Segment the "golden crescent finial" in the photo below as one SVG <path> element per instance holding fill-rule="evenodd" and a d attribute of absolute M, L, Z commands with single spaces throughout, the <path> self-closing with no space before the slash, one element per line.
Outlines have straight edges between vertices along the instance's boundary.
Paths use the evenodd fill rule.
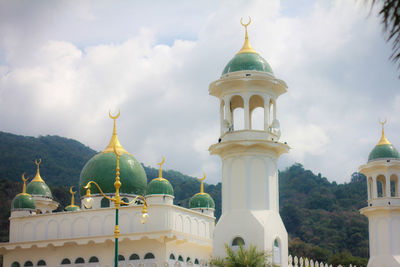
<path fill-rule="evenodd" d="M 249 15 L 249 20 L 247 24 L 244 24 L 243 22 L 243 18 L 241 18 L 240 22 L 242 26 L 247 27 L 251 22 L 251 18 Z"/>
<path fill-rule="evenodd" d="M 118 113 L 116 116 L 112 116 L 111 113 L 111 111 L 109 111 L 109 117 L 114 120 L 116 120 L 120 115 L 120 109 Z"/>
<path fill-rule="evenodd" d="M 206 178 L 206 174 L 207 173 L 203 172 L 203 178 L 199 178 L 201 179 L 199 180 L 203 182 Z"/>
<path fill-rule="evenodd" d="M 77 191 L 74 192 L 72 189 L 73 189 L 73 186 L 70 187 L 70 192 L 72 195 L 76 194 Z"/>
<path fill-rule="evenodd" d="M 382 126 L 387 123 L 387 119 L 382 120 L 384 121 L 380 120 L 379 121 L 379 122 Z"/>
<path fill-rule="evenodd" d="M 25 171 L 22 175 L 22 179 L 24 183 L 30 178 L 28 177 L 29 178 L 25 178 Z"/>
<path fill-rule="evenodd" d="M 42 161 L 40 158 L 39 160 L 35 160 L 35 164 L 36 164 L 38 168 L 41 163 Z"/>
<path fill-rule="evenodd" d="M 156 163 L 161 167 L 165 162 L 165 159 L 163 155 L 162 157 L 162 161 L 160 163 Z"/>

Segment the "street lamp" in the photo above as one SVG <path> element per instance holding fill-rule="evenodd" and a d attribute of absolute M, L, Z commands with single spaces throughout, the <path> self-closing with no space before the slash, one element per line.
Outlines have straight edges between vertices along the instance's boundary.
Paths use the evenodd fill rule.
<path fill-rule="evenodd" d="M 83 199 L 83 205 L 86 209 L 90 209 L 93 204 L 93 199 L 91 196 L 90 190 L 91 184 L 94 184 L 105 198 L 115 203 L 115 211 L 116 209 L 115 218 L 115 228 L 114 232 L 115 240 L 115 267 L 119 266 L 118 265 L 118 246 L 119 232 L 120 234 L 119 227 L 119 209 L 121 204 L 126 205 L 130 205 L 134 203 L 139 199 L 143 200 L 142 214 L 141 219 L 142 224 L 146 223 L 148 219 L 147 207 L 147 203 L 144 197 L 140 195 L 136 196 L 133 200 L 127 203 L 120 198 L 119 190 L 121 186 L 119 174 L 120 175 L 119 159 L 121 155 L 117 152 L 115 144 L 113 148 L 117 157 L 116 178 L 114 183 L 115 191 L 116 189 L 115 197 L 109 197 L 104 194 L 100 187 L 97 183 L 93 181 L 89 181 L 85 187 L 86 191 L 86 198 Z"/>

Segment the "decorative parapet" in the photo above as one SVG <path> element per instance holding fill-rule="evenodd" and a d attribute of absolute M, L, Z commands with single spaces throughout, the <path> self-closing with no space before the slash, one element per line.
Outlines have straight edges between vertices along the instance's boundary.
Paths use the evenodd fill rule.
<path fill-rule="evenodd" d="M 301 257 L 299 258 L 296 256 L 289 255 L 288 260 L 288 267 L 335 267 L 331 264 L 329 265 L 326 263 L 315 261 L 311 259 L 305 258 Z M 356 267 L 358 266 L 354 265 L 350 264 L 349 267 Z M 336 267 L 346 267 L 343 265 L 337 265 Z"/>

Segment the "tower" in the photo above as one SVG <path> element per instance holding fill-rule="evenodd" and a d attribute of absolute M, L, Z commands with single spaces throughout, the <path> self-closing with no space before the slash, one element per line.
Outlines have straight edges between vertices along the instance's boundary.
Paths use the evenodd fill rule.
<path fill-rule="evenodd" d="M 385 136 L 384 129 L 384 122 L 382 122 L 382 135 L 380 140 L 369 155 L 367 164 L 361 165 L 358 170 L 367 177 L 368 206 L 360 210 L 361 214 L 367 216 L 369 221 L 369 235 L 370 257 L 367 267 L 379 267 L 384 266 L 389 267 L 400 266 L 400 204 L 399 193 L 400 157 L 398 152 Z"/>
<path fill-rule="evenodd" d="M 286 266 L 288 256 L 288 239 L 286 230 L 279 214 L 279 198 L 277 161 L 281 154 L 288 152 L 289 146 L 285 143 L 279 142 L 280 134 L 280 128 L 276 110 L 278 97 L 286 92 L 287 86 L 284 81 L 275 78 L 271 68 L 265 59 L 250 46 L 247 30 L 249 23 L 245 24 L 241 23 L 245 28 L 245 41 L 243 47 L 226 66 L 220 78 L 209 85 L 209 94 L 220 99 L 220 119 L 221 135 L 217 143 L 208 148 L 211 154 L 220 156 L 222 161 L 222 215 L 217 224 L 214 232 L 213 247 L 214 256 L 225 256 L 224 243 L 234 247 L 241 244 L 245 246 L 256 245 L 259 250 L 270 251 L 273 255 L 273 263 L 278 266 Z M 243 109 L 242 118 L 235 116 L 238 109 Z M 243 130 L 236 126 L 242 119 L 244 123 Z M 262 124 L 261 129 L 255 129 L 255 123 Z M 260 116 L 256 117 L 257 109 Z"/>

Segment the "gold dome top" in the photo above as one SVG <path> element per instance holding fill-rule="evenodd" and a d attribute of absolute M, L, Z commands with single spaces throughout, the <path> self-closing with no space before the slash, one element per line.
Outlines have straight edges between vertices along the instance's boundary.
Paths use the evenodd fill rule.
<path fill-rule="evenodd" d="M 391 144 L 386 137 L 384 131 L 384 125 L 386 122 L 386 120 L 382 121 L 380 121 L 380 123 L 382 126 L 382 133 L 381 138 L 377 145 L 383 145 L 387 144 L 391 145 Z"/>
<path fill-rule="evenodd" d="M 37 160 L 35 160 L 35 164 L 37 165 L 37 171 L 36 175 L 33 179 L 32 182 L 40 182 L 45 183 L 43 179 L 41 178 L 40 173 L 39 166 L 41 163 L 41 159 Z"/>
<path fill-rule="evenodd" d="M 118 154 L 129 154 L 121 145 L 117 135 L 116 126 L 116 120 L 119 116 L 120 114 L 120 110 L 116 116 L 112 116 L 110 111 L 109 113 L 109 117 L 114 120 L 113 132 L 112 136 L 108 145 L 103 151 L 103 153 L 114 153 L 114 146 Z"/>
<path fill-rule="evenodd" d="M 245 39 L 244 44 L 240 51 L 236 54 L 249 53 L 254 53 L 258 54 L 252 47 L 249 41 L 247 27 L 251 22 L 251 18 L 249 16 L 249 22 L 246 24 L 242 23 L 242 17 L 240 21 L 241 23 L 241 25 L 245 27 Z"/>

